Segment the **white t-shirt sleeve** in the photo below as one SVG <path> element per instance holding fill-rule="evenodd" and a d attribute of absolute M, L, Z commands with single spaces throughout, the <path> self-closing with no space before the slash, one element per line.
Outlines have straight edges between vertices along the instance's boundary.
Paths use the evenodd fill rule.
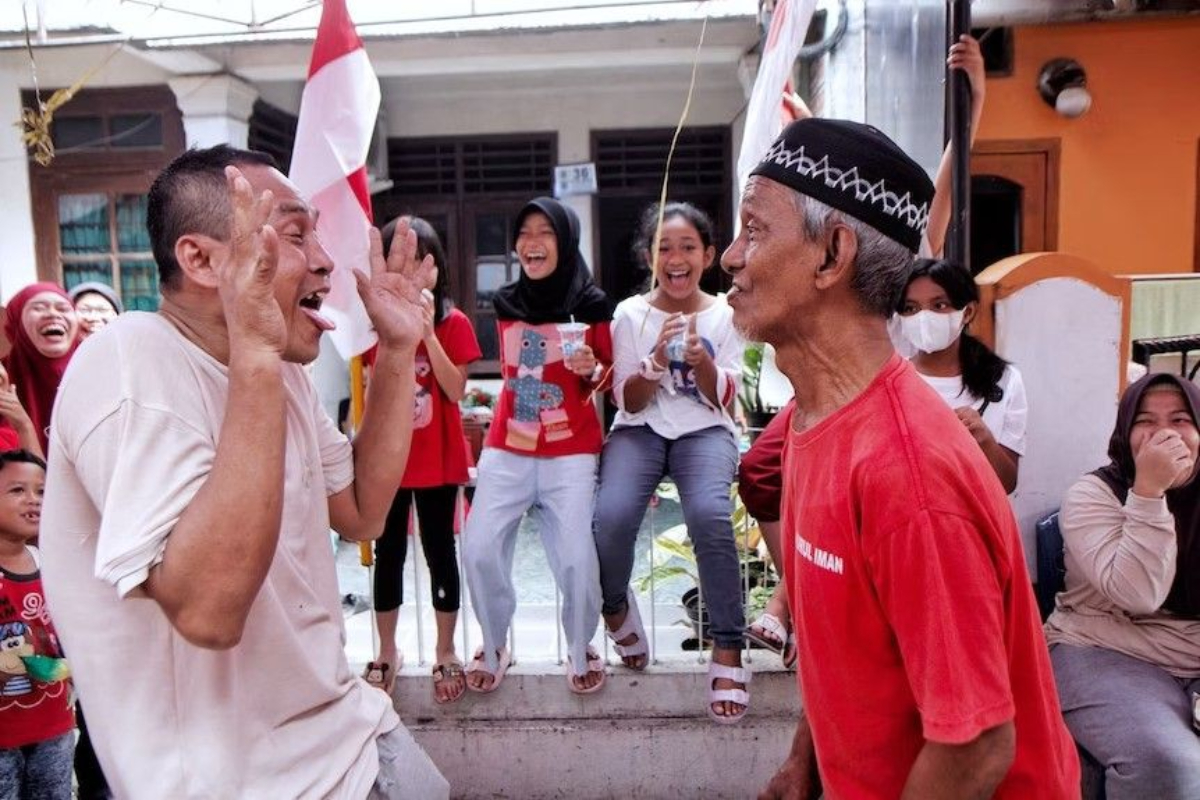
<path fill-rule="evenodd" d="M 304 382 L 303 390 L 308 392 L 315 426 L 327 496 L 331 496 L 349 487 L 354 482 L 354 456 L 352 444 L 346 435 L 339 430 L 334 422 L 325 411 L 307 373 L 299 371 L 300 380 Z M 410 450 L 409 459 L 415 455 Z"/>
<path fill-rule="evenodd" d="M 142 405 L 125 399 L 83 437 L 74 458 L 75 474 L 101 516 L 94 568 L 95 576 L 115 586 L 121 597 L 145 581 L 151 568 L 162 561 L 168 536 L 211 472 L 216 446 L 211 436 L 189 424 L 169 409 Z"/>
<path fill-rule="evenodd" d="M 640 315 L 632 308 L 631 299 L 619 304 L 610 327 L 611 332 L 614 362 L 613 367 L 614 384 L 613 399 L 618 408 L 624 410 L 624 383 L 638 372 L 643 355 L 639 346 L 638 328 L 645 322 L 645 327 L 648 331 L 652 326 L 647 319 L 635 321 L 634 317 L 645 317 L 645 308 Z M 659 331 L 653 330 L 656 338 Z"/>
<path fill-rule="evenodd" d="M 717 395 L 721 402 L 722 411 L 727 414 L 731 402 L 741 388 L 745 343 L 732 324 L 732 310 L 727 307 L 722 310 L 720 328 L 714 332 L 714 347 L 716 354 L 715 362 L 718 369 Z"/>
<path fill-rule="evenodd" d="M 1026 433 L 1028 410 L 1027 398 L 1021 374 L 1014 366 L 1008 365 L 1002 378 L 1004 395 L 1004 413 L 1000 431 L 996 438 L 998 443 L 1018 454 L 1024 456 L 1026 449 Z"/>

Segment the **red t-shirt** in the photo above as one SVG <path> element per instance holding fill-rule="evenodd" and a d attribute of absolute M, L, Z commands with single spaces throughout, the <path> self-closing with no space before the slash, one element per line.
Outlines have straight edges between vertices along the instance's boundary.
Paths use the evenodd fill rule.
<path fill-rule="evenodd" d="M 534 325 L 519 321 L 503 320 L 498 322 L 502 378 L 504 382 L 485 445 L 520 454 L 544 457 L 600 453 L 602 434 L 592 395 L 596 385 L 572 372 L 564 366 L 559 334 L 554 323 Z M 609 322 L 590 324 L 585 340 L 605 370 L 612 364 L 612 346 Z"/>
<path fill-rule="evenodd" d="M 459 406 L 446 396 L 438 383 L 430 362 L 426 346 L 423 341 L 418 347 L 415 358 L 416 384 L 414 391 L 414 415 L 412 441 L 407 467 L 401 483 L 402 488 L 425 488 L 466 483 L 468 479 L 468 456 Z M 435 335 L 452 363 L 460 367 L 480 358 L 481 352 L 474 330 L 468 318 L 459 309 L 452 309 L 435 328 Z"/>
<path fill-rule="evenodd" d="M 21 447 L 19 436 L 15 430 L 5 421 L 0 421 L 0 452 L 22 448 Z"/>
<path fill-rule="evenodd" d="M 967 743 L 990 728 L 1013 720 L 1016 732 L 1016 757 L 995 798 L 1079 798 L 1079 768 L 1075 747 L 1063 722 L 1048 655 L 1015 521 L 1004 491 L 983 454 L 956 416 L 905 360 L 895 355 L 860 396 L 806 432 L 790 431 L 784 452 L 786 569 L 799 655 L 799 677 L 827 797 L 844 798 L 898 798 L 925 740 L 949 744 Z"/>
<path fill-rule="evenodd" d="M 70 701 L 70 688 L 67 680 L 44 683 L 29 675 L 20 656 L 37 655 L 61 659 L 62 651 L 45 603 L 40 572 L 17 574 L 0 568 L 0 749 L 9 749 L 40 742 L 59 736 L 73 729 L 75 723 Z"/>

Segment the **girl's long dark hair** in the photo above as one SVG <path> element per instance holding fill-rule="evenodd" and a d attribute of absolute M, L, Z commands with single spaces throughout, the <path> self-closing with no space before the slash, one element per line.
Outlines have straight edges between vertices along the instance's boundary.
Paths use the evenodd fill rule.
<path fill-rule="evenodd" d="M 1008 363 L 964 329 L 959 340 L 959 358 L 964 388 L 974 396 L 992 402 L 997 402 L 1003 398 L 1003 392 L 999 384 Z M 928 277 L 943 290 L 956 310 L 961 310 L 970 302 L 978 303 L 980 299 L 978 287 L 969 271 L 959 263 L 950 260 L 918 258 L 914 263 L 900 301 L 901 311 L 908 286 L 919 277 Z"/>
<path fill-rule="evenodd" d="M 449 271 L 444 248 L 437 233 L 430 223 L 422 218 L 414 216 L 404 216 L 392 220 L 380 230 L 385 255 L 389 252 L 399 219 L 407 219 L 410 227 L 417 234 L 417 256 L 422 259 L 427 255 L 432 255 L 438 271 L 436 282 L 433 289 L 434 301 L 434 323 L 439 325 L 454 306 L 453 302 L 449 295 Z"/>

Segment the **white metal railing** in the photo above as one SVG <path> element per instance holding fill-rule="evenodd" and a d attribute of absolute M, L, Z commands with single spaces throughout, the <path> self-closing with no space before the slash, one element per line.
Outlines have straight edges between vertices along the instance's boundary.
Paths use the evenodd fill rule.
<path fill-rule="evenodd" d="M 674 620 L 659 624 L 664 609 L 683 609 L 681 601 L 667 591 L 678 582 L 661 580 L 656 577 L 671 556 L 671 550 L 662 546 L 662 502 L 672 502 L 675 496 L 670 481 L 665 481 L 656 492 L 646 512 L 646 524 L 638 537 L 649 535 L 651 539 L 643 562 L 645 591 L 636 591 L 640 607 L 647 609 L 647 634 L 650 664 L 658 664 L 660 655 L 680 646 L 681 640 Z M 412 557 L 403 568 L 412 571 L 404 601 L 413 611 L 401 614 L 398 630 L 405 652 L 415 643 L 416 664 L 423 667 L 430 664 L 428 625 L 436 624 L 427 589 L 428 569 L 420 542 L 420 517 L 413 512 L 410 529 Z M 556 586 L 553 592 L 553 618 L 544 620 L 545 603 L 519 602 L 509 634 L 509 646 L 514 662 L 520 654 L 536 659 L 551 658 L 560 665 L 565 663 L 565 640 L 560 622 L 562 599 Z M 473 643 L 480 638 L 465 577 L 462 582 L 458 632 L 465 663 L 474 653 Z M 739 557 L 743 597 L 748 608 L 752 581 L 745 554 L 750 552 L 754 522 L 743 514 L 735 534 L 740 540 Z M 351 661 L 366 661 L 374 656 L 359 657 L 368 647 L 373 654 L 379 652 L 374 625 L 370 625 L 368 635 L 360 623 L 348 632 Z M 455 518 L 460 537 L 456 551 L 462 576 L 462 535 L 465 530 L 465 493 L 460 489 Z M 554 629 L 552 649 L 539 649 L 533 630 L 552 623 Z M 697 638 L 707 625 L 707 617 L 702 588 L 697 580 L 699 619 L 692 628 Z M 607 664 L 617 661 L 607 638 L 599 629 L 597 635 L 602 641 L 598 646 Z M 708 661 L 708 651 L 699 640 L 696 654 L 699 664 Z M 748 645 L 743 657 L 748 664 L 754 659 Z M 369 636 L 370 642 L 353 641 Z M 527 653 L 521 650 L 528 640 Z"/>

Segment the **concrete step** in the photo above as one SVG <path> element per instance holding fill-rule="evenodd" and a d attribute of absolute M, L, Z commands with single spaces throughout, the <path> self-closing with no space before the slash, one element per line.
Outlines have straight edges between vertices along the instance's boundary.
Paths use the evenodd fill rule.
<path fill-rule="evenodd" d="M 597 694 L 580 696 L 568 691 L 563 666 L 543 660 L 513 665 L 500 688 L 494 694 L 467 693 L 459 702 L 439 707 L 432 699 L 432 683 L 425 669 L 405 668 L 397 680 L 395 703 L 406 724 L 451 782 L 454 798 L 548 798 L 753 798 L 787 755 L 799 706 L 794 673 L 782 670 L 777 657 L 755 653 L 750 713 L 739 725 L 718 725 L 708 718 L 705 703 L 708 667 L 691 654 L 662 660 L 641 673 L 610 665 L 606 687 Z"/>

